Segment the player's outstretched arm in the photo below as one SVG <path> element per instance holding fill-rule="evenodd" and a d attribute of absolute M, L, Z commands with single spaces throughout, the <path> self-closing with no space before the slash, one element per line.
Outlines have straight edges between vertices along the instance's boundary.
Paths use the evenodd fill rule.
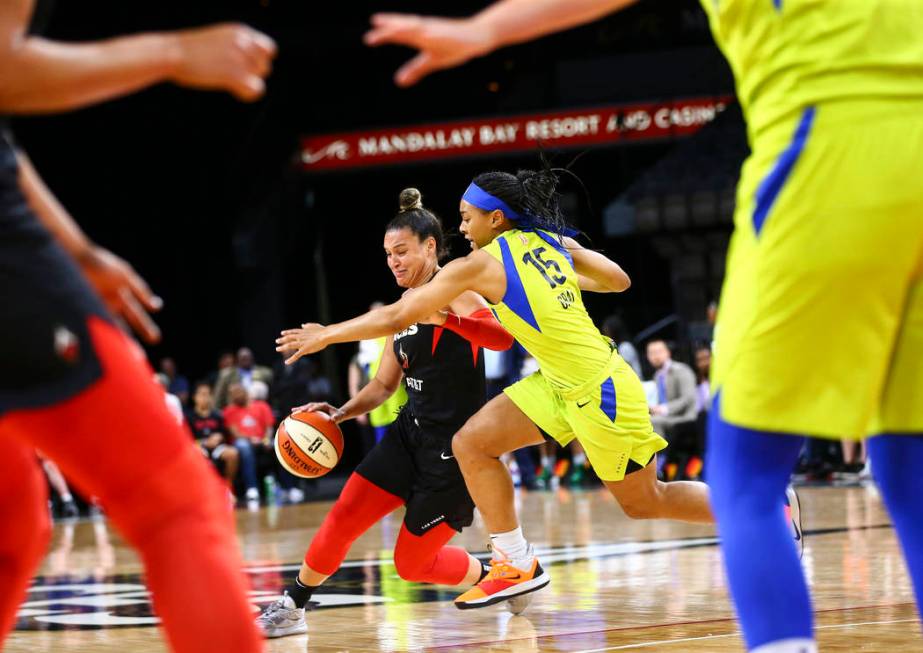
<path fill-rule="evenodd" d="M 454 260 L 444 267 L 434 279 L 421 287 L 405 293 L 399 301 L 371 311 L 351 320 L 332 325 L 305 324 L 299 329 L 284 330 L 277 342 L 277 352 L 295 352 L 285 361 L 290 364 L 302 356 L 319 351 L 332 344 L 380 337 L 397 333 L 417 322 L 422 321 L 450 304 L 467 289 L 491 296 L 498 294 L 495 289 L 498 280 L 491 277 L 494 263 L 499 268 L 502 276 L 502 268 L 487 252 L 477 251 L 464 258 Z"/>
<path fill-rule="evenodd" d="M 628 289 L 631 283 L 629 277 L 619 265 L 602 254 L 598 252 L 584 248 L 572 238 L 565 238 L 565 245 L 572 256 L 575 269 L 579 276 L 579 283 L 581 290 L 600 293 L 621 292 Z"/>
<path fill-rule="evenodd" d="M 457 66 L 504 46 L 531 40 L 541 36 L 593 21 L 636 2 L 638 0 L 501 0 L 469 19 L 450 19 L 402 14 L 381 13 L 372 16 L 372 29 L 365 35 L 365 42 L 371 46 L 388 44 L 401 45 L 420 50 L 417 55 L 398 70 L 395 76 L 396 84 L 409 87 L 435 71 Z"/>
<path fill-rule="evenodd" d="M 245 102 L 255 100 L 264 93 L 264 77 L 269 73 L 276 46 L 268 36 L 243 25 L 227 24 L 173 32 L 140 34 L 95 42 L 74 44 L 51 41 L 26 34 L 34 0 L 4 0 L 0 5 L 0 100 L 0 113 L 37 113 L 70 110 L 129 94 L 157 83 L 169 81 L 196 89 L 228 91 Z"/>

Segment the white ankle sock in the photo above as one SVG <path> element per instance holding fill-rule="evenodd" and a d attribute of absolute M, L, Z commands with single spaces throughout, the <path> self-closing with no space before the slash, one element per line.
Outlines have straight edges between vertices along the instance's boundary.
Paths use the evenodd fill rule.
<path fill-rule="evenodd" d="M 573 463 L 575 467 L 582 467 L 586 465 L 587 458 L 585 453 L 579 453 L 573 455 Z"/>
<path fill-rule="evenodd" d="M 490 534 L 491 543 L 493 550 L 493 559 L 497 560 L 504 559 L 508 559 L 516 568 L 521 568 L 530 564 L 533 556 L 531 547 L 524 537 L 520 526 L 515 529 L 504 533 L 494 534 Z"/>
<path fill-rule="evenodd" d="M 554 467 L 554 462 L 551 456 L 542 456 L 541 460 L 542 468 L 550 470 Z"/>
<path fill-rule="evenodd" d="M 818 653 L 817 643 L 814 640 L 805 638 L 791 638 L 768 643 L 751 650 L 751 653 Z"/>

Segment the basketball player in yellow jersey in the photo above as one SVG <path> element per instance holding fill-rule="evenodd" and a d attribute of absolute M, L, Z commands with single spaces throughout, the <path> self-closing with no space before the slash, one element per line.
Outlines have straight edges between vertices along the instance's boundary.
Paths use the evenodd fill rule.
<path fill-rule="evenodd" d="M 809 596 L 794 550 L 773 516 L 783 509 L 778 498 L 806 435 L 827 438 L 868 436 L 875 474 L 904 550 L 919 606 L 923 592 L 923 476 L 900 471 L 923 466 L 923 111 L 923 37 L 923 4 L 918 0 L 701 0 L 716 39 L 732 66 L 753 152 L 744 165 L 738 189 L 735 226 L 719 313 L 712 384 L 717 391 L 709 429 L 707 472 L 731 589 L 749 649 L 763 653 L 816 652 Z M 408 86 L 433 71 L 458 64 L 497 48 L 593 20 L 632 3 L 626 0 L 502 0 L 466 21 L 379 14 L 365 40 L 370 44 L 396 43 L 418 48 L 421 52 L 398 72 L 397 83 Z"/>
<path fill-rule="evenodd" d="M 712 522 L 706 485 L 695 482 L 662 483 L 656 479 L 656 453 L 666 447 L 666 441 L 652 430 L 646 399 L 638 377 L 618 354 L 612 342 L 601 335 L 584 308 L 581 291 L 619 292 L 629 288 L 629 278 L 618 265 L 599 253 L 583 248 L 569 236 L 558 206 L 554 171 L 489 172 L 476 177 L 460 201 L 461 230 L 475 251 L 446 265 L 431 282 L 408 293 L 399 301 L 344 323 L 324 327 L 311 324 L 281 334 L 279 351 L 295 351 L 290 361 L 333 344 L 398 332 L 413 323 L 433 317 L 438 325 L 447 318 L 440 310 L 465 291 L 473 290 L 487 299 L 501 322 L 537 360 L 541 370 L 508 388 L 472 416 L 454 438 L 452 448 L 467 485 L 490 533 L 494 557 L 493 569 L 479 584 L 455 600 L 459 608 L 482 607 L 533 592 L 550 582 L 517 524 L 510 475 L 498 457 L 507 452 L 543 442 L 545 435 L 564 445 L 576 438 L 582 444 L 593 467 L 628 515 L 637 518 L 667 518 L 698 522 Z"/>

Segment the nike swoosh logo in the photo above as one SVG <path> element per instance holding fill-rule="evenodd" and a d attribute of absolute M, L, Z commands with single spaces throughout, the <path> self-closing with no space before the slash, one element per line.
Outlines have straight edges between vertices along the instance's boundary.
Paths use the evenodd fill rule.
<path fill-rule="evenodd" d="M 588 401 L 582 404 L 578 403 L 577 402 L 577 406 L 578 408 L 582 408 L 591 403 Z"/>
<path fill-rule="evenodd" d="M 441 452 L 440 456 L 442 460 L 448 460 L 454 458 L 454 456 L 446 456 L 444 452 Z"/>

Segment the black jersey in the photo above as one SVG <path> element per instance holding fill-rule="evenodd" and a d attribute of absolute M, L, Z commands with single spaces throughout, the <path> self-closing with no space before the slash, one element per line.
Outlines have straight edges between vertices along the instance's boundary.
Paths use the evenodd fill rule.
<path fill-rule="evenodd" d="M 414 324 L 394 337 L 394 352 L 403 371 L 409 401 L 404 410 L 410 410 L 420 427 L 428 434 L 449 438 L 462 427 L 467 420 L 484 405 L 486 398 L 484 363 L 480 348 L 457 334 L 442 327 L 423 324 Z"/>
<path fill-rule="evenodd" d="M 68 399 L 86 388 L 101 376 L 102 370 L 89 335 L 87 320 L 92 316 L 108 319 L 105 309 L 77 266 L 52 237 L 29 207 L 19 185 L 19 170 L 12 141 L 0 117 L 0 294 L 3 304 L 0 326 L 0 360 L 4 373 L 0 378 L 0 417 L 9 410 L 40 408 Z"/>

